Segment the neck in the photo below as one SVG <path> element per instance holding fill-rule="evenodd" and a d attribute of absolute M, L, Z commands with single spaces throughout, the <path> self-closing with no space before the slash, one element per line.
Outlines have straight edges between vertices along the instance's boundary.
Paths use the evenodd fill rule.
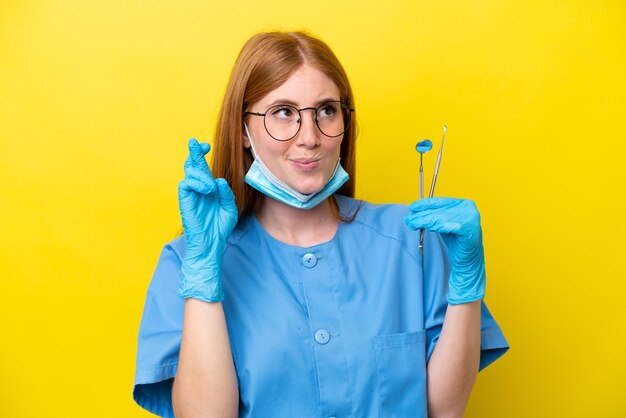
<path fill-rule="evenodd" d="M 330 197 L 315 207 L 307 210 L 295 208 L 268 197 L 264 197 L 260 208 L 256 214 L 257 218 L 265 230 L 276 239 L 287 244 L 303 247 L 308 247 L 326 242 L 334 238 L 338 225 L 338 221 L 331 206 Z"/>

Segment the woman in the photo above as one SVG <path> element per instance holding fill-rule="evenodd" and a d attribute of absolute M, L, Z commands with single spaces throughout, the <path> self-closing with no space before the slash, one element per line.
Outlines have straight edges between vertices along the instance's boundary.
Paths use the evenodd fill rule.
<path fill-rule="evenodd" d="M 328 46 L 307 34 L 274 32 L 255 35 L 244 46 L 235 65 L 219 116 L 211 173 L 205 159 L 209 146 L 190 139 L 184 179 L 179 186 L 179 203 L 185 234 L 165 246 L 149 288 L 140 330 L 134 398 L 143 407 L 161 416 L 262 417 L 461 417 L 478 372 L 503 354 L 509 346 L 483 302 L 485 279 L 483 250 L 478 211 L 470 200 L 429 198 L 410 205 L 374 205 L 354 199 L 356 125 L 354 102 L 346 74 Z M 420 227 L 426 229 L 423 256 L 418 251 Z"/>

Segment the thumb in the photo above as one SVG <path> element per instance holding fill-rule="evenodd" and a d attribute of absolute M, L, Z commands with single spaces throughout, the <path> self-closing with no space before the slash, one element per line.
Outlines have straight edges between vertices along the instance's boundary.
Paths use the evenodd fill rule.
<path fill-rule="evenodd" d="M 232 191 L 227 182 L 224 178 L 219 178 L 215 180 L 217 187 L 219 197 L 220 201 L 224 206 L 228 206 L 235 205 L 235 197 Z"/>

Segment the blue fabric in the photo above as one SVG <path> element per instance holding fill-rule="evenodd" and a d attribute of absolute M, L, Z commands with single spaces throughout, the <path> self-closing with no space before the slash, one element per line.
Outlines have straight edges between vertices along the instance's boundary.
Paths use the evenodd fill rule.
<path fill-rule="evenodd" d="M 446 248 L 438 233 L 425 232 L 423 263 L 418 250 L 419 234 L 404 225 L 404 216 L 410 212 L 406 205 L 375 205 L 363 202 L 354 223 L 340 223 L 336 236 L 328 242 L 308 248 L 287 245 L 269 236 L 253 215 L 242 219 L 229 239 L 222 266 L 222 275 L 225 298 L 223 303 L 239 385 L 240 400 L 239 417 L 426 417 L 426 365 L 440 334 L 447 305 L 447 284 L 450 271 Z M 165 246 L 149 288 L 140 329 L 134 397 L 141 406 L 161 416 L 173 417 L 171 402 L 171 382 L 175 374 L 181 335 L 184 300 L 176 294 L 181 261 L 185 248 L 184 235 Z M 499 327 L 483 303 L 482 308 L 481 369 L 493 362 L 509 348 Z M 343 214 L 352 213 L 359 201 L 335 195 Z"/>

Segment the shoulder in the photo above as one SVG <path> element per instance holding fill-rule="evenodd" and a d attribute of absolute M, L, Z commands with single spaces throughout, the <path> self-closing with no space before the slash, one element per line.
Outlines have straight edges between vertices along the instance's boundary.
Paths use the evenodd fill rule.
<path fill-rule="evenodd" d="M 162 251 L 162 257 L 167 256 L 176 258 L 180 260 L 183 258 L 185 252 L 186 244 L 186 238 L 184 233 L 179 236 L 165 244 Z"/>
<path fill-rule="evenodd" d="M 408 205 L 402 204 L 377 204 L 340 195 L 336 195 L 341 214 L 348 217 L 356 211 L 356 217 L 353 219 L 356 223 L 372 229 L 383 235 L 400 237 L 412 232 L 404 222 L 405 216 L 409 215 L 410 211 Z"/>
<path fill-rule="evenodd" d="M 186 241 L 183 234 L 168 242 L 163 246 L 148 289 L 148 298 L 163 297 L 175 292 L 178 284 L 180 270 L 185 251 Z"/>
<path fill-rule="evenodd" d="M 336 195 L 341 215 L 349 218 L 356 210 L 356 215 L 351 223 L 347 224 L 347 229 L 352 231 L 360 239 L 374 239 L 378 242 L 385 241 L 394 241 L 411 254 L 415 253 L 412 251 L 419 243 L 419 234 L 412 230 L 405 224 L 404 218 L 411 213 L 407 204 L 378 204 L 339 195 Z M 426 233 L 425 239 L 431 239 L 430 234 Z"/>
<path fill-rule="evenodd" d="M 184 233 L 168 242 L 164 246 L 162 250 L 159 262 L 164 262 L 176 260 L 180 263 L 183 258 L 184 258 L 186 250 L 186 237 Z M 239 240 L 247 233 L 251 226 L 250 216 L 247 216 L 240 220 L 240 221 L 228 240 L 227 248 L 233 245 L 236 245 Z"/>

